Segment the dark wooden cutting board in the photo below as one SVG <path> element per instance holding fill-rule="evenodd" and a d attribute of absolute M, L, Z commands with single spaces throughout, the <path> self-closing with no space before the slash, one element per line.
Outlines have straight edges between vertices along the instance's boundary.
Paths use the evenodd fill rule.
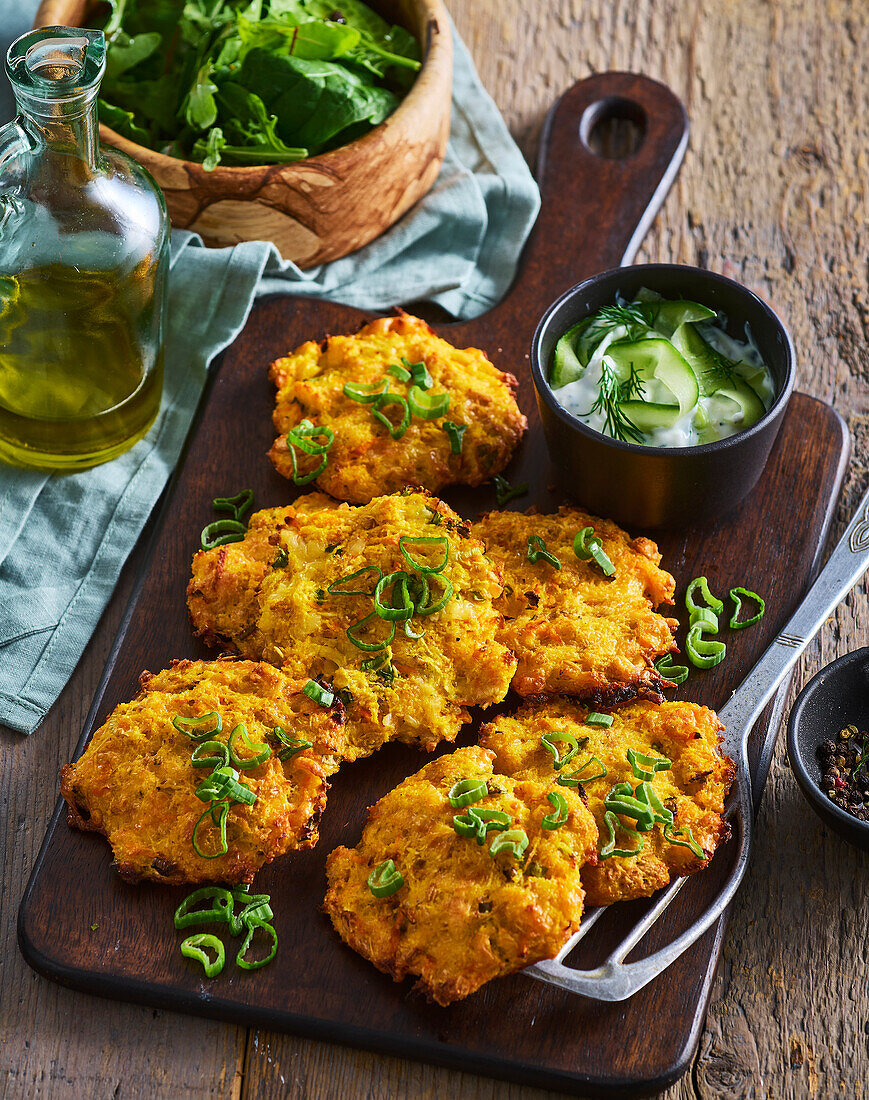
<path fill-rule="evenodd" d="M 391 744 L 373 757 L 346 767 L 335 777 L 317 849 L 278 861 L 257 877 L 257 888 L 271 893 L 281 950 L 272 966 L 250 975 L 228 965 L 218 980 L 206 981 L 180 957 L 170 916 L 185 890 L 123 884 L 114 871 L 103 839 L 70 831 L 58 806 L 19 911 L 19 943 L 28 963 L 53 980 L 87 991 L 361 1046 L 570 1092 L 637 1095 L 661 1089 L 684 1072 L 696 1047 L 723 935 L 722 920 L 657 980 L 627 1003 L 607 1005 L 568 994 L 522 975 L 493 982 L 449 1010 L 427 1004 L 343 946 L 318 908 L 325 889 L 324 860 L 333 847 L 357 842 L 367 807 L 427 759 L 408 747 Z M 579 84 L 559 102 L 543 139 L 543 209 L 516 285 L 498 308 L 471 323 L 435 326 L 453 343 L 481 345 L 498 365 L 520 377 L 520 403 L 530 419 L 529 433 L 507 475 L 532 484 L 531 493 L 511 506 L 557 507 L 527 365 L 530 336 L 543 309 L 569 285 L 630 256 L 676 169 L 687 137 L 683 108 L 665 88 L 641 77 L 607 73 Z M 215 496 L 252 486 L 258 508 L 279 505 L 293 494 L 264 457 L 272 440 L 267 363 L 308 338 L 354 330 L 367 316 L 347 307 L 281 297 L 260 302 L 213 379 L 79 747 L 116 704 L 133 695 L 142 669 L 158 670 L 175 658 L 210 655 L 191 638 L 184 601 L 190 561 Z M 759 486 L 738 510 L 717 522 L 659 536 L 665 566 L 676 575 L 681 595 L 688 578 L 705 573 L 717 593 L 742 583 L 766 596 L 768 613 L 758 626 L 729 637 L 729 660 L 710 672 L 693 674 L 678 696 L 720 707 L 786 621 L 817 566 L 848 454 L 847 432 L 832 408 L 796 393 Z M 592 155 L 580 138 L 581 124 L 602 108 L 639 119 L 645 136 L 637 153 L 622 161 Z M 728 870 L 729 844 L 704 874 L 691 881 L 641 948 L 657 949 L 700 912 Z M 592 962 L 647 903 L 615 906 L 582 946 L 581 964 Z M 763 786 L 775 730 L 766 716 L 753 732 L 752 753 L 758 788 Z M 493 507 L 492 491 L 485 488 L 444 494 L 456 509 L 469 517 Z M 458 742 L 472 744 L 476 722 Z"/>

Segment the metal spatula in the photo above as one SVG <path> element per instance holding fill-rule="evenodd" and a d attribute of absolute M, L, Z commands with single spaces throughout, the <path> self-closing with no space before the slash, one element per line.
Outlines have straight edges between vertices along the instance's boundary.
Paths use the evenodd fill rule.
<path fill-rule="evenodd" d="M 869 491 L 865 494 L 844 534 L 798 609 L 718 715 L 726 727 L 722 748 L 737 764 L 736 780 L 728 798 L 726 815 L 739 839 L 739 851 L 732 870 L 723 887 L 704 913 L 684 932 L 661 949 L 643 959 L 629 963 L 625 961 L 688 880 L 679 878 L 663 891 L 647 913 L 636 924 L 600 966 L 592 970 L 572 969 L 563 962 L 609 908 L 589 910 L 577 931 L 555 958 L 528 967 L 524 973 L 575 993 L 603 1001 L 625 1001 L 664 971 L 717 920 L 734 896 L 745 873 L 750 853 L 754 809 L 747 753 L 748 738 L 755 721 L 823 623 L 869 566 Z"/>

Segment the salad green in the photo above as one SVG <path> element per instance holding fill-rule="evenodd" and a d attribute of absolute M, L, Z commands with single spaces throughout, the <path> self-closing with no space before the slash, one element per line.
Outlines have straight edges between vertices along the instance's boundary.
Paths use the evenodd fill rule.
<path fill-rule="evenodd" d="M 103 27 L 109 49 L 99 105 L 100 119 L 129 140 L 166 154 L 201 162 L 208 171 L 218 164 L 253 165 L 294 161 L 338 147 L 358 138 L 393 112 L 420 68 L 420 48 L 408 30 L 388 23 L 360 0 L 110 0 L 110 13 Z"/>

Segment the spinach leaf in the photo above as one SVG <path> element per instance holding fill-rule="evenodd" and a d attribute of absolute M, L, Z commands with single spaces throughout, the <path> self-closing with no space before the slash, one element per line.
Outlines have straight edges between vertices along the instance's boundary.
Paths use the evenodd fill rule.
<path fill-rule="evenodd" d="M 238 21 L 238 34 L 243 45 L 238 58 L 242 61 L 251 48 L 261 48 L 276 53 L 284 53 L 307 60 L 333 60 L 358 46 L 361 36 L 359 31 L 339 24 L 310 21 L 295 24 L 290 22 L 274 20 L 264 20 L 254 23 L 240 17 Z"/>

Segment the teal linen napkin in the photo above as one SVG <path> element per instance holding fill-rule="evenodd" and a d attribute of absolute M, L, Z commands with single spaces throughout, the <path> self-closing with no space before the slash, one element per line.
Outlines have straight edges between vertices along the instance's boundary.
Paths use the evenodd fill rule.
<path fill-rule="evenodd" d="M 282 293 L 322 297 L 377 311 L 416 300 L 436 301 L 457 318 L 476 316 L 497 302 L 511 283 L 516 263 L 539 208 L 539 191 L 494 104 L 483 89 L 466 49 L 454 31 L 455 51 L 452 129 L 445 164 L 430 194 L 381 238 L 349 257 L 305 272 L 281 259 L 274 247 L 262 242 L 245 243 L 230 249 L 205 249 L 193 234 L 174 230 L 172 240 L 165 387 L 160 414 L 150 433 L 122 457 L 89 471 L 56 476 L 0 466 L 0 722 L 26 734 L 35 731 L 69 679 L 108 602 L 122 568 L 176 464 L 212 360 L 241 332 L 256 294 Z M 31 26 L 36 0 L 0 0 L 0 44 L 4 57 L 8 42 Z M 13 115 L 11 96 L 7 85 L 0 92 L 0 123 Z"/>

